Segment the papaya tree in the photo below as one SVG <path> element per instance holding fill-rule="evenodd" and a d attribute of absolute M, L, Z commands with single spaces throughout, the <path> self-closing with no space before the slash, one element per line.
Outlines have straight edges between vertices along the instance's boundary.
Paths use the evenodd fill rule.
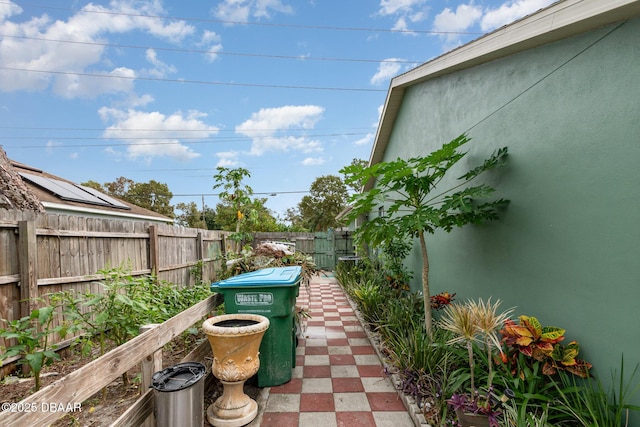
<path fill-rule="evenodd" d="M 240 242 L 251 236 L 248 232 L 243 232 L 241 227 L 245 220 L 247 214 L 254 214 L 250 207 L 252 200 L 253 190 L 250 186 L 243 183 L 243 179 L 252 177 L 250 173 L 247 169 L 241 168 L 233 168 L 217 167 L 217 173 L 213 177 L 216 182 L 212 189 L 223 189 L 219 194 L 219 198 L 223 203 L 233 208 L 233 212 L 235 227 L 235 231 L 230 237 L 234 240 Z"/>
<path fill-rule="evenodd" d="M 510 201 L 503 199 L 487 200 L 495 190 L 491 186 L 484 184 L 471 185 L 473 181 L 486 172 L 505 164 L 508 156 L 508 149 L 504 147 L 497 150 L 481 164 L 467 171 L 451 186 L 443 188 L 442 181 L 454 165 L 468 154 L 460 149 L 471 140 L 463 134 L 427 156 L 383 162 L 368 166 L 353 164 L 342 169 L 347 185 L 375 180 L 374 188 L 352 195 L 349 200 L 353 209 L 346 218 L 349 222 L 363 215 L 371 217 L 356 230 L 355 238 L 358 243 L 365 243 L 371 247 L 375 247 L 400 236 L 409 236 L 418 239 L 421 251 L 422 261 L 421 277 L 424 302 L 426 331 L 432 330 L 432 318 L 429 285 L 429 261 L 425 234 L 433 234 L 437 229 L 449 232 L 455 227 L 461 227 L 467 224 L 479 224 L 486 221 L 498 219 L 499 213 Z"/>

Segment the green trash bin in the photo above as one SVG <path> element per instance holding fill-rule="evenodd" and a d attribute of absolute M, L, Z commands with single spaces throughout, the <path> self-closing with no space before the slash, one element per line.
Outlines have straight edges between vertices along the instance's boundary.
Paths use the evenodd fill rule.
<path fill-rule="evenodd" d="M 259 387 L 267 387 L 280 385 L 290 381 L 292 377 L 292 371 L 295 366 L 296 357 L 295 302 L 298 295 L 301 275 L 301 267 L 297 266 L 286 267 L 268 268 L 239 275 L 211 284 L 211 291 L 223 294 L 226 314 L 250 313 L 262 315 L 270 319 L 270 326 L 263 338 L 260 348 L 260 367 L 257 375 Z"/>

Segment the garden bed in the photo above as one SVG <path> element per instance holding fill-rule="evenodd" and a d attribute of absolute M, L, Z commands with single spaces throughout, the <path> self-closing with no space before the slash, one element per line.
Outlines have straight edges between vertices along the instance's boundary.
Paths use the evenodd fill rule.
<path fill-rule="evenodd" d="M 141 396 L 140 383 L 140 364 L 127 372 L 130 381 L 130 385 L 124 385 L 121 376 L 106 387 L 106 396 L 102 397 L 102 392 L 98 392 L 90 398 L 81 403 L 81 410 L 69 413 L 52 424 L 51 427 L 78 426 L 104 427 L 109 426 L 133 404 Z M 43 368 L 41 382 L 42 388 L 75 371 L 96 358 L 98 353 L 83 357 L 76 351 L 68 349 L 64 358 L 50 366 Z M 175 338 L 162 349 L 163 368 L 177 364 L 199 344 L 206 339 L 202 333 L 198 335 L 190 335 L 185 338 L 181 336 Z M 18 403 L 33 392 L 34 378 L 20 378 L 14 374 L 5 378 L 0 385 L 0 393 L 3 402 Z M 209 386 L 205 391 L 204 402 L 204 409 L 222 394 L 222 384 L 214 377 Z M 245 393 L 255 400 L 260 391 L 255 381 L 250 380 L 245 383 Z M 204 427 L 210 426 L 204 415 Z M 206 365 L 210 369 L 210 359 Z"/>

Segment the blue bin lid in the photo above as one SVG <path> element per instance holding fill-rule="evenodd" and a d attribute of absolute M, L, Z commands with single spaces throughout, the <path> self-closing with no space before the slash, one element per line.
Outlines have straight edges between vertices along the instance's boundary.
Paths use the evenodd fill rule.
<path fill-rule="evenodd" d="M 281 267 L 267 268 L 234 276 L 229 278 L 212 284 L 210 288 L 224 288 L 245 287 L 258 286 L 262 287 L 266 286 L 270 287 L 277 286 L 288 286 L 295 285 L 300 280 L 301 270 L 301 266 L 289 266 L 287 267 Z"/>

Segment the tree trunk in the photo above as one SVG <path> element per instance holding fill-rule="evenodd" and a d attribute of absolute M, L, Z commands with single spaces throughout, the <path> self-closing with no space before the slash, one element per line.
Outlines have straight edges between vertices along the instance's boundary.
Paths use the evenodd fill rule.
<path fill-rule="evenodd" d="M 429 286 L 429 266 L 428 255 L 424 233 L 421 229 L 418 234 L 420 243 L 423 263 L 422 268 L 422 283 L 424 300 L 425 322 L 426 331 L 430 334 L 432 329 L 432 315 Z"/>

